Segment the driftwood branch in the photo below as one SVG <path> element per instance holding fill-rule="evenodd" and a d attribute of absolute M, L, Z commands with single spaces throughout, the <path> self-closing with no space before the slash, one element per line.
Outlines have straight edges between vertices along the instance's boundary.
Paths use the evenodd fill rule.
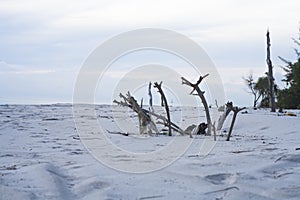
<path fill-rule="evenodd" d="M 236 106 L 237 107 L 234 107 L 232 102 L 228 102 L 226 105 L 231 112 L 232 110 L 234 114 L 233 115 L 233 116 L 229 132 L 227 136 L 226 142 L 227 141 L 231 140 L 230 139 L 231 134 L 234 126 L 235 120 L 236 122 L 236 117 L 239 111 L 240 112 L 242 110 L 246 109 L 246 107 L 240 108 Z"/>
<path fill-rule="evenodd" d="M 171 129 L 181 134 L 183 134 L 182 130 L 175 127 L 176 126 L 171 126 Z M 158 121 L 157 124 L 160 124 L 168 127 L 168 123 L 165 121 Z"/>
<path fill-rule="evenodd" d="M 225 109 L 223 113 L 219 118 L 218 120 L 217 131 L 221 130 L 225 121 L 227 116 L 228 116 L 231 111 L 232 110 L 228 107 L 231 105 L 232 107 L 232 102 L 229 102 L 225 105 Z"/>
<path fill-rule="evenodd" d="M 216 141 L 216 133 L 215 120 L 212 126 L 214 138 L 214 141 Z"/>
<path fill-rule="evenodd" d="M 139 122 L 139 128 L 140 134 L 144 134 L 146 131 L 148 126 L 149 133 L 150 132 L 151 134 L 151 129 L 155 129 L 153 130 L 157 133 L 158 132 L 155 125 L 151 120 L 150 116 L 145 112 L 145 110 L 140 107 L 135 99 L 131 95 L 129 91 L 126 95 L 126 96 L 121 93 L 119 94 L 120 98 L 124 100 L 123 101 L 119 101 L 115 100 L 113 102 L 119 105 L 131 108 L 132 110 L 138 114 Z"/>
<path fill-rule="evenodd" d="M 182 81 L 182 85 L 183 84 L 187 85 L 193 88 L 190 94 L 193 95 L 193 92 L 196 91 L 198 96 L 199 96 L 205 109 L 206 117 L 208 126 L 207 135 L 211 135 L 211 130 L 212 126 L 210 114 L 209 109 L 209 107 L 206 100 L 204 95 L 204 91 L 203 91 L 199 88 L 199 84 L 203 81 L 203 79 L 207 77 L 210 74 L 205 74 L 207 75 L 201 76 L 199 77 L 198 81 L 194 84 L 189 81 L 183 77 L 181 77 Z"/>
<path fill-rule="evenodd" d="M 162 122 L 158 122 L 158 124 L 162 124 L 166 126 L 167 127 L 169 127 L 170 124 L 171 128 L 172 129 L 181 134 L 182 135 L 186 134 L 185 133 L 180 127 L 171 121 L 169 122 L 167 118 L 163 116 L 156 113 L 150 111 L 146 111 L 146 113 L 155 117 L 158 119 L 162 120 Z"/>
<path fill-rule="evenodd" d="M 173 130 L 181 134 L 182 135 L 186 134 L 185 133 L 179 126 L 174 123 L 170 121 L 165 117 L 148 110 L 140 108 L 135 99 L 131 96 L 129 92 L 128 92 L 126 96 L 122 94 L 120 94 L 120 98 L 124 100 L 123 101 L 119 101 L 115 100 L 113 102 L 121 106 L 128 107 L 138 114 L 140 130 L 140 134 L 144 134 L 144 133 L 148 126 L 150 133 L 152 128 L 157 134 L 159 132 L 156 126 L 151 117 L 152 116 L 156 117 L 158 119 L 163 120 L 160 122 L 158 122 L 158 124 L 162 124 L 165 126 L 169 127 Z"/>
<path fill-rule="evenodd" d="M 168 123 L 167 123 L 169 131 L 168 130 L 168 135 L 171 136 L 172 136 L 172 131 L 171 122 L 169 108 L 166 97 L 162 89 L 162 80 L 159 84 L 156 82 L 154 83 L 154 87 L 157 88 L 159 93 L 160 93 L 161 97 L 161 105 L 164 106 L 166 111 Z"/>
<path fill-rule="evenodd" d="M 148 87 L 149 102 L 150 109 L 153 113 L 154 112 L 153 105 L 152 95 L 151 88 L 152 84 L 150 81 Z"/>

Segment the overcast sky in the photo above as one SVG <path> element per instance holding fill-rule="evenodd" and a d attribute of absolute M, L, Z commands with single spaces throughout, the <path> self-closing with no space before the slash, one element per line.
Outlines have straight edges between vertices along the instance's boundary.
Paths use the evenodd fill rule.
<path fill-rule="evenodd" d="M 292 41 L 292 37 L 298 38 L 298 32 L 300 17 L 299 11 L 300 5 L 300 0 L 272 0 L 253 0 L 249 1 L 233 0 L 212 0 L 206 1 L 196 0 L 192 1 L 158 0 L 145 1 L 137 0 L 121 0 L 115 1 L 109 0 L 87 1 L 71 0 L 47 0 L 43 1 L 25 0 L 0 0 L 0 104 L 9 103 L 41 103 L 72 102 L 72 97 L 74 85 L 78 72 L 85 60 L 96 47 L 106 40 L 123 32 L 141 28 L 160 28 L 172 30 L 185 35 L 198 43 L 207 53 L 213 61 L 221 76 L 225 90 L 227 100 L 231 100 L 240 105 L 252 105 L 252 97 L 247 92 L 242 77 L 252 72 L 255 77 L 262 76 L 267 69 L 265 61 L 265 38 L 266 30 L 270 28 L 272 48 L 271 50 L 276 80 L 280 86 L 284 86 L 280 81 L 283 72 L 279 66 L 283 63 L 276 57 L 280 55 L 292 61 L 296 59 L 293 50 L 295 46 Z M 118 79 L 117 73 L 110 81 L 115 83 Z M 128 64 L 125 58 L 124 65 Z"/>

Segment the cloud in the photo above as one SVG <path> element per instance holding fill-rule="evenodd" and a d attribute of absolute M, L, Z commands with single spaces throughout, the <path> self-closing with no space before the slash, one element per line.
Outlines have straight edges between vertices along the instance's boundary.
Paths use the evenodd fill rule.
<path fill-rule="evenodd" d="M 0 59 L 0 74 L 22 74 L 26 75 L 37 74 L 46 74 L 55 72 L 54 70 L 46 69 L 35 68 L 23 66 L 19 65 L 9 64 L 4 61 L 1 61 Z"/>
<path fill-rule="evenodd" d="M 65 0 L 66 1 L 36 1 L 32 0 L 26 1 L 16 1 L 6 1 L 1 5 L 0 12 L 3 19 L 1 25 L 3 27 L 1 35 L 2 41 L 8 44 L 44 44 L 65 45 L 70 43 L 83 45 L 89 41 L 94 40 L 100 41 L 117 33 L 133 29 L 145 27 L 152 27 L 165 28 L 179 31 L 191 37 L 197 41 L 212 46 L 218 43 L 221 45 L 225 42 L 236 43 L 251 43 L 264 35 L 265 30 L 269 27 L 278 34 L 285 35 L 291 35 L 294 29 L 296 33 L 296 27 L 299 19 L 298 12 L 296 8 L 300 7 L 300 2 L 296 0 L 292 0 L 288 2 L 280 1 L 272 1 L 271 5 L 269 1 L 243 1 L 242 3 L 235 0 L 221 1 L 214 0 L 210 1 L 176 1 L 172 0 L 160 1 L 156 0 L 146 1 L 131 0 L 127 1 L 84 1 L 86 2 Z"/>
<path fill-rule="evenodd" d="M 14 72 L 15 70 L 15 66 L 7 64 L 6 62 L 0 60 L 0 72 L 4 73 L 5 72 Z"/>
<path fill-rule="evenodd" d="M 300 3 L 294 0 L 288 2 L 280 1 L 273 1 L 271 5 L 268 1 L 244 1 L 241 3 L 234 0 L 224 1 L 219 1 L 215 0 L 209 1 L 176 1 L 172 0 L 160 1 L 156 0 L 148 1 L 131 0 L 127 1 L 86 1 L 83 3 L 79 1 L 60 1 L 56 0 L 52 1 L 8 1 L 2 3 L 0 10 L 2 15 L 6 15 L 20 17 L 27 19 L 27 22 L 40 20 L 45 23 L 38 23 L 41 28 L 47 28 L 49 31 L 56 30 L 61 33 L 66 32 L 77 34 L 76 31 L 81 32 L 86 32 L 92 30 L 96 31 L 119 30 L 126 30 L 141 27 L 166 27 L 178 30 L 212 30 L 216 27 L 220 30 L 230 27 L 236 30 L 243 25 L 248 25 L 252 24 L 257 25 L 262 24 L 266 26 L 264 23 L 273 24 L 279 20 L 287 22 L 287 19 L 294 17 L 297 18 L 297 8 Z M 222 34 L 228 36 L 227 31 L 223 31 Z M 285 13 L 279 16 L 278 12 Z M 255 33 L 254 29 L 248 32 Z"/>
<path fill-rule="evenodd" d="M 23 66 L 10 65 L 8 69 L 4 73 L 3 66 L 7 66 L 7 64 L 4 65 L 1 61 L 0 70 L 1 68 L 0 77 L 0 88 L 1 92 L 0 97 L 0 104 L 7 103 L 40 103 L 71 102 L 72 100 L 73 83 L 76 76 L 76 72 L 69 70 L 43 70 L 35 68 L 30 68 Z"/>
<path fill-rule="evenodd" d="M 72 90 L 72 80 L 76 78 L 73 72 L 69 73 L 64 71 L 78 69 L 91 52 L 95 48 L 105 40 L 117 34 L 134 29 L 150 27 L 169 29 L 179 32 L 191 38 L 203 46 L 218 68 L 222 70 L 221 76 L 224 81 L 226 89 L 229 95 L 234 96 L 240 92 L 244 92 L 241 77 L 247 75 L 252 68 L 258 74 L 265 71 L 265 30 L 270 27 L 271 32 L 273 63 L 277 66 L 276 56 L 281 55 L 288 59 L 294 58 L 293 45 L 290 38 L 298 35 L 300 0 L 283 1 L 279 0 L 272 1 L 264 0 L 241 1 L 233 0 L 222 1 L 214 0 L 188 0 L 184 1 L 168 0 L 161 1 L 155 0 L 150 1 L 130 0 L 124 1 L 120 0 L 114 1 L 105 0 L 97 1 L 89 0 L 85 1 L 63 0 L 42 1 L 30 0 L 25 1 L 19 0 L 2 0 L 0 10 L 0 51 L 1 59 L 6 61 L 0 61 L 0 75 L 15 78 L 22 78 L 21 86 L 30 80 L 31 75 L 43 77 L 43 81 L 38 78 L 37 82 L 44 81 L 46 77 L 50 77 L 44 83 L 44 88 L 38 92 L 50 90 L 54 80 L 58 83 L 68 76 L 68 89 Z M 109 80 L 122 77 L 122 71 L 111 71 L 106 74 Z M 33 87 L 35 82 L 28 86 L 23 90 Z"/>

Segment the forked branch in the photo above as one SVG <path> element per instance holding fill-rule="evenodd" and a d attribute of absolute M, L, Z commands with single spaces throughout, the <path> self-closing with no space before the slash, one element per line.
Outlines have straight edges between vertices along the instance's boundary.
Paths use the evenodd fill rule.
<path fill-rule="evenodd" d="M 236 106 L 237 107 L 234 107 L 232 102 L 228 102 L 226 105 L 227 108 L 234 113 L 233 116 L 229 132 L 227 136 L 226 142 L 227 141 L 231 140 L 230 139 L 230 138 L 233 128 L 236 118 L 236 117 L 238 113 L 239 112 L 245 109 L 246 109 L 246 107 L 240 108 Z"/>
<path fill-rule="evenodd" d="M 183 77 L 181 77 L 182 81 L 182 85 L 183 84 L 187 85 L 193 88 L 191 92 L 189 93 L 192 95 L 194 95 L 193 92 L 196 91 L 198 96 L 199 96 L 205 109 L 206 117 L 208 126 L 207 135 L 211 135 L 211 129 L 212 125 L 211 120 L 209 109 L 209 107 L 205 98 L 204 93 L 206 93 L 199 88 L 199 84 L 203 81 L 203 79 L 207 77 L 210 74 L 205 74 L 207 75 L 201 76 L 199 77 L 198 81 L 194 84 L 189 81 Z"/>

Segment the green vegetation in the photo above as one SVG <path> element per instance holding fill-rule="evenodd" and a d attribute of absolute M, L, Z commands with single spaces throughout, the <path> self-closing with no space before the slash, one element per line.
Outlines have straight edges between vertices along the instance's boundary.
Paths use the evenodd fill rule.
<path fill-rule="evenodd" d="M 298 108 L 299 110 L 300 106 L 300 53 L 299 51 L 296 47 L 295 50 L 297 57 L 297 61 L 293 63 L 286 60 L 280 57 L 279 58 L 288 65 L 284 66 L 286 67 L 282 67 L 286 73 L 284 81 L 286 82 L 287 88 L 278 91 L 277 100 L 278 98 L 278 106 L 282 108 L 294 109 Z M 300 47 L 300 28 L 299 31 L 299 37 L 297 41 L 297 39 L 293 39 L 293 40 L 298 47 Z"/>
<path fill-rule="evenodd" d="M 261 96 L 261 101 L 259 106 L 262 107 L 269 107 L 269 86 L 268 77 L 266 76 L 262 77 L 259 77 L 257 82 L 254 87 L 254 89 L 258 91 Z"/>
<path fill-rule="evenodd" d="M 298 57 L 298 61 L 289 65 L 284 68 L 286 70 L 287 74 L 285 75 L 286 79 L 284 80 L 287 84 L 288 87 L 284 89 L 278 91 L 277 100 L 278 98 L 278 105 L 279 107 L 293 109 L 300 108 L 300 57 Z"/>

